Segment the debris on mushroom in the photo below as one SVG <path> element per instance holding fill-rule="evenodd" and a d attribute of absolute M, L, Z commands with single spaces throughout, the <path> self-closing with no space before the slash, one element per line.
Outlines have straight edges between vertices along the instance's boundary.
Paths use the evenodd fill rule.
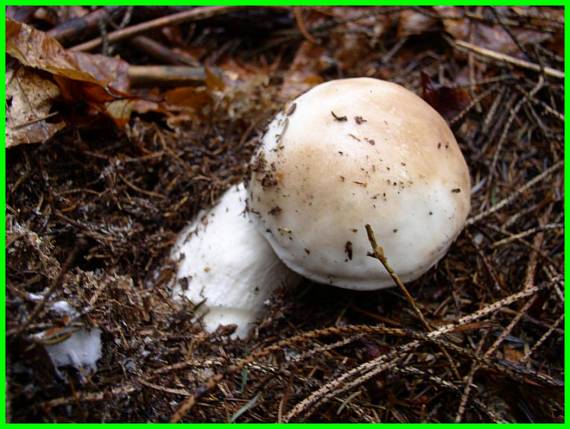
<path fill-rule="evenodd" d="M 181 232 L 170 257 L 180 262 L 173 291 L 174 298 L 179 300 L 187 299 L 197 306 L 197 316 L 202 317 L 205 329 L 209 332 L 213 332 L 221 325 L 237 325 L 233 337 L 245 338 L 264 307 L 264 303 L 276 288 L 293 284 L 300 277 L 285 266 L 277 257 L 264 237 L 257 232 L 246 211 L 246 191 L 243 184 L 239 184 L 226 191 L 215 207 L 210 210 L 201 212 L 193 222 Z M 279 210 L 274 206 L 267 211 L 274 211 L 272 216 L 278 217 Z"/>
<path fill-rule="evenodd" d="M 255 159 L 263 159 L 266 166 L 272 165 L 271 173 L 254 169 L 248 186 L 251 215 L 257 227 L 283 262 L 294 271 L 315 281 L 351 289 L 372 290 L 394 285 L 390 275 L 368 256 L 370 246 L 363 226 L 357 233 L 351 232 L 355 226 L 371 224 L 390 264 L 404 282 L 418 278 L 443 257 L 462 229 L 470 208 L 470 177 L 464 157 L 446 121 L 420 97 L 396 84 L 369 78 L 353 78 L 333 81 L 319 85 L 294 100 L 295 109 L 284 126 L 285 113 L 279 113 L 270 124 Z M 269 215 L 276 206 L 280 208 L 278 216 Z M 271 186 L 266 186 L 268 173 L 271 177 Z M 273 233 L 292 230 L 291 234 Z"/>

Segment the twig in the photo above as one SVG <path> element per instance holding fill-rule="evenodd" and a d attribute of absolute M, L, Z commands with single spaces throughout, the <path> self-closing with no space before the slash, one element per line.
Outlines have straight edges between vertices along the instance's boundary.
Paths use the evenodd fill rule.
<path fill-rule="evenodd" d="M 532 59 L 529 54 L 520 42 L 509 26 L 505 24 L 504 20 L 495 8 L 491 6 L 490 9 L 491 12 L 494 16 L 501 28 L 506 32 L 517 47 L 525 56 Z"/>
<path fill-rule="evenodd" d="M 495 341 L 484 354 L 484 357 L 488 357 L 492 355 L 524 315 L 536 300 L 536 295 L 531 297 L 509 324 L 501 333 Z M 457 423 L 461 422 L 470 394 L 472 381 L 476 373 L 480 368 L 480 364 L 474 363 L 467 378 L 465 385 L 465 389 L 463 394 L 455 421 Z"/>
<path fill-rule="evenodd" d="M 197 61 L 193 59 L 190 55 L 184 52 L 176 52 L 153 39 L 145 36 L 137 36 L 127 42 L 141 52 L 164 64 L 175 65 L 189 65 L 194 66 L 199 65 Z"/>
<path fill-rule="evenodd" d="M 107 26 L 108 22 L 108 15 L 102 15 L 99 20 L 98 24 L 99 28 L 101 43 L 101 55 L 110 55 Z"/>
<path fill-rule="evenodd" d="M 53 37 L 65 46 L 67 45 L 80 36 L 84 36 L 95 31 L 98 27 L 101 19 L 105 19 L 109 17 L 117 16 L 126 8 L 114 6 L 112 7 L 102 7 L 82 17 L 71 19 L 63 22 L 47 32 L 49 36 Z"/>
<path fill-rule="evenodd" d="M 44 409 L 50 409 L 57 406 L 66 405 L 75 402 L 96 402 L 101 401 L 107 398 L 123 394 L 129 394 L 138 390 L 138 387 L 131 384 L 124 385 L 113 388 L 109 391 L 93 392 L 86 393 L 78 392 L 73 396 L 58 398 L 44 402 L 40 404 Z"/>
<path fill-rule="evenodd" d="M 501 209 L 514 201 L 523 193 L 533 186 L 549 176 L 564 165 L 562 160 L 556 163 L 540 174 L 536 176 L 524 185 L 496 204 L 488 209 L 466 220 L 466 225 L 471 225 L 483 219 Z"/>
<path fill-rule="evenodd" d="M 538 72 L 542 72 L 548 76 L 560 79 L 564 79 L 564 72 L 558 70 L 550 67 L 546 67 L 542 68 L 540 65 L 523 60 L 485 48 L 461 40 L 449 39 L 451 44 L 463 50 L 471 51 L 480 56 L 490 58 L 494 60 L 500 61 L 520 67 Z"/>
<path fill-rule="evenodd" d="M 184 396 L 190 396 L 191 394 L 190 392 L 184 389 L 180 389 L 170 388 L 158 385 L 150 382 L 140 378 L 139 382 L 145 386 L 146 386 L 155 390 L 167 393 Z"/>
<path fill-rule="evenodd" d="M 524 363 L 528 361 L 531 356 L 542 344 L 557 328 L 559 324 L 563 321 L 564 317 L 563 313 L 552 325 L 538 341 L 529 349 L 520 361 L 520 363 Z"/>
<path fill-rule="evenodd" d="M 420 345 L 420 341 L 416 340 L 399 347 L 395 352 L 383 355 L 345 373 L 336 379 L 329 382 L 300 402 L 291 410 L 283 420 L 285 422 L 290 420 L 310 407 L 320 401 L 328 394 L 343 385 L 345 381 L 361 372 L 369 371 L 367 375 L 371 377 L 382 371 L 387 367 L 384 361 L 389 358 L 411 351 Z M 523 290 L 486 306 L 479 310 L 471 314 L 465 316 L 452 323 L 443 326 L 427 334 L 427 338 L 435 339 L 444 334 L 451 332 L 458 327 L 471 323 L 479 319 L 495 312 L 502 308 L 528 296 L 535 294 L 540 288 L 533 286 L 532 288 Z M 546 287 L 551 287 L 552 283 L 548 283 Z"/>
<path fill-rule="evenodd" d="M 473 384 L 473 379 L 476 372 L 479 367 L 476 363 L 472 363 L 470 370 L 467 376 L 465 377 L 464 388 L 462 392 L 458 409 L 455 419 L 455 423 L 461 422 L 464 413 L 468 402 Z M 489 332 L 488 330 L 483 333 L 476 348 L 475 353 L 480 353 L 481 350 L 487 338 Z"/>
<path fill-rule="evenodd" d="M 564 229 L 562 224 L 555 223 L 553 224 L 549 224 L 542 226 L 538 226 L 516 234 L 513 234 L 508 237 L 498 241 L 494 242 L 491 246 L 491 248 L 496 248 L 509 243 L 539 232 L 556 229 Z"/>
<path fill-rule="evenodd" d="M 383 248 L 377 243 L 373 229 L 368 223 L 365 227 L 369 241 L 372 247 L 374 257 L 379 260 L 389 274 L 392 279 L 400 289 L 420 319 L 425 328 L 428 332 L 432 332 L 433 330 L 431 326 L 426 319 L 413 298 L 399 277 L 390 266 L 386 257 L 385 257 Z M 455 376 L 459 379 L 460 375 L 456 366 L 451 357 L 445 349 L 441 349 L 442 353 L 447 357 Z"/>
<path fill-rule="evenodd" d="M 309 339 L 321 336 L 348 334 L 385 334 L 401 336 L 416 335 L 408 330 L 380 326 L 360 325 L 352 325 L 344 327 L 330 327 L 304 333 L 278 342 L 255 352 L 230 367 L 222 374 L 216 374 L 204 385 L 198 388 L 188 399 L 193 398 L 192 405 L 196 402 L 197 398 L 203 396 L 228 374 L 240 371 L 243 366 L 247 365 L 257 358 L 268 355 L 276 351 L 281 351 L 288 345 L 305 342 Z M 435 339 L 439 335 L 450 332 L 498 310 L 519 300 L 546 288 L 550 288 L 553 284 L 549 283 L 544 286 L 536 287 L 514 294 L 487 306 L 476 312 L 463 317 L 455 322 L 444 326 L 426 335 L 418 334 L 423 338 L 431 337 Z M 40 405 L 45 408 L 51 408 L 57 406 L 70 404 L 76 402 L 97 402 L 117 395 L 128 394 L 140 389 L 138 385 L 128 384 L 116 387 L 104 392 L 82 393 L 71 396 L 58 398 L 44 402 Z M 153 375 L 157 375 L 199 364 L 193 360 L 166 366 L 156 370 Z M 398 351 L 411 350 L 417 341 L 413 341 L 400 347 Z M 222 365 L 221 361 L 216 361 L 211 364 Z M 212 386 L 209 390 L 206 386 Z"/>
<path fill-rule="evenodd" d="M 404 367 L 394 367 L 393 371 L 397 373 L 407 374 L 420 376 L 424 379 L 428 380 L 434 384 L 439 386 L 453 391 L 457 393 L 461 393 L 460 389 L 455 385 L 439 377 L 432 375 L 425 371 L 420 370 L 417 368 L 409 366 Z M 502 419 L 490 410 L 480 401 L 476 399 L 473 399 L 473 403 L 483 412 L 487 414 L 493 421 L 494 423 L 498 423 L 502 421 Z"/>
<path fill-rule="evenodd" d="M 366 334 L 361 333 L 360 334 L 356 334 L 347 338 L 342 339 L 333 343 L 315 347 L 301 354 L 290 359 L 288 363 L 297 363 L 307 359 L 308 358 L 315 355 L 321 355 L 325 352 L 332 350 L 336 348 L 344 346 L 360 339 Z"/>
<path fill-rule="evenodd" d="M 377 242 L 372 228 L 368 223 L 365 226 L 369 241 L 372 247 L 374 257 L 380 261 L 396 285 L 398 286 L 408 302 L 414 310 L 424 326 L 428 331 L 432 331 L 432 328 L 415 302 L 414 298 L 410 294 L 405 286 L 388 263 L 387 259 L 384 254 L 383 248 Z"/>
<path fill-rule="evenodd" d="M 215 374 L 201 386 L 196 389 L 193 394 L 180 404 L 178 408 L 169 421 L 173 423 L 179 422 L 195 405 L 197 400 L 215 388 L 219 382 L 229 375 L 238 373 L 246 365 L 261 357 L 266 356 L 275 351 L 280 351 L 286 347 L 299 342 L 303 342 L 321 336 L 334 335 L 342 333 L 363 333 L 376 332 L 391 333 L 395 335 L 405 335 L 403 330 L 395 328 L 377 327 L 373 327 L 366 325 L 357 325 L 346 327 L 330 327 L 308 332 L 289 338 L 280 341 L 274 344 L 257 351 L 242 359 L 235 364 L 230 366 L 222 373 Z"/>
<path fill-rule="evenodd" d="M 491 357 L 495 352 L 511 332 L 535 301 L 537 296 L 533 295 L 519 311 L 484 354 L 484 357 Z M 480 366 L 479 364 L 473 364 L 467 379 L 465 389 L 462 396 L 458 412 L 455 421 L 457 423 L 461 422 L 465 410 L 468 399 L 469 401 L 470 387 L 473 379 Z M 538 257 L 538 252 L 531 252 L 530 258 L 527 268 L 523 290 L 530 288 L 534 281 Z M 535 237 L 533 244 L 535 248 L 540 248 L 542 244 L 544 234 L 541 233 Z M 550 213 L 549 209 L 541 223 L 545 220 Z"/>
<path fill-rule="evenodd" d="M 129 66 L 128 71 L 128 75 L 131 86 L 181 85 L 186 86 L 190 86 L 203 84 L 205 79 L 205 72 L 203 67 L 175 66 Z"/>
<path fill-rule="evenodd" d="M 523 94 L 529 101 L 535 104 L 537 104 L 543 107 L 547 113 L 548 113 L 562 122 L 564 122 L 564 114 L 559 112 L 544 102 L 544 101 L 537 99 L 532 95 L 523 89 L 521 88 L 517 88 L 517 90 Z"/>
<path fill-rule="evenodd" d="M 452 126 L 462 119 L 471 109 L 477 105 L 485 98 L 497 89 L 497 86 L 492 86 L 477 96 L 473 98 L 471 102 L 465 108 L 449 121 L 449 124 Z"/>
<path fill-rule="evenodd" d="M 106 34 L 108 43 L 114 43 L 142 34 L 142 33 L 168 26 L 177 25 L 185 22 L 210 18 L 217 15 L 227 13 L 239 8 L 235 6 L 207 6 L 203 7 L 196 7 L 190 10 L 177 13 L 149 21 Z M 88 51 L 101 45 L 104 40 L 100 37 L 75 46 L 69 50 L 76 51 Z"/>
<path fill-rule="evenodd" d="M 483 357 L 449 342 L 443 341 L 437 337 L 443 334 L 433 335 L 440 330 L 428 334 L 412 333 L 419 339 L 406 344 L 387 354 L 381 356 L 352 369 L 333 381 L 325 385 L 299 403 L 283 418 L 283 422 L 288 422 L 293 418 L 311 408 L 310 414 L 321 403 L 330 399 L 334 396 L 340 394 L 357 386 L 386 370 L 395 367 L 405 354 L 415 349 L 424 341 L 432 342 L 441 347 L 445 347 L 467 356 L 475 361 L 480 365 L 511 377 L 521 382 L 539 383 L 547 386 L 556 387 L 563 387 L 563 382 L 546 375 L 510 365 L 506 361 L 495 362 L 484 356 Z M 349 382 L 345 382 L 353 376 L 359 376 Z"/>
<path fill-rule="evenodd" d="M 485 268 L 489 274 L 494 283 L 495 288 L 502 291 L 505 289 L 500 277 L 497 274 L 496 270 L 493 266 L 489 259 L 485 254 L 468 229 L 464 231 L 478 255 L 481 259 Z"/>
<path fill-rule="evenodd" d="M 299 30 L 304 37 L 310 42 L 314 44 L 317 44 L 317 40 L 310 34 L 306 27 L 302 13 L 302 8 L 298 7 L 292 7 L 295 19 L 296 22 Z"/>
<path fill-rule="evenodd" d="M 510 130 L 512 124 L 524 102 L 528 101 L 526 97 L 522 97 L 511 111 L 508 119 L 502 132 L 496 147 L 489 170 L 489 176 L 487 184 L 490 185 L 494 176 L 496 165 L 497 164 L 500 152 Z M 537 83 L 530 92 L 530 96 L 532 97 L 542 88 L 544 83 L 544 79 L 541 74 Z"/>
<path fill-rule="evenodd" d="M 117 174 L 119 177 L 127 186 L 135 191 L 148 196 L 160 199 L 164 199 L 167 198 L 163 195 L 153 191 L 149 191 L 141 188 L 132 183 L 128 180 L 122 175 L 121 174 Z"/>
<path fill-rule="evenodd" d="M 26 320 L 15 333 L 14 335 L 17 336 L 24 332 L 33 321 L 42 311 L 54 292 L 62 285 L 66 274 L 69 270 L 80 250 L 84 247 L 85 243 L 84 239 L 78 239 L 75 244 L 75 245 L 62 266 L 58 275 L 43 297 L 34 308 L 29 316 Z"/>

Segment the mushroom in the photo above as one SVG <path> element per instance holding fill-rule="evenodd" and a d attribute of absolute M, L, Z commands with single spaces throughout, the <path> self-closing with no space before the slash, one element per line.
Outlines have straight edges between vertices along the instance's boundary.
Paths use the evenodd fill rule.
<path fill-rule="evenodd" d="M 390 265 L 404 282 L 415 280 L 441 259 L 461 231 L 470 209 L 470 178 L 465 160 L 447 123 L 437 112 L 418 96 L 399 85 L 371 78 L 355 78 L 332 81 L 318 85 L 289 104 L 269 125 L 253 162 L 253 173 L 248 187 L 250 212 L 259 232 L 263 234 L 281 260 L 294 271 L 317 282 L 358 290 L 371 290 L 394 286 L 389 273 L 368 255 L 371 248 L 364 225 L 371 225 Z"/>
<path fill-rule="evenodd" d="M 199 306 L 207 331 L 213 331 L 221 324 L 237 324 L 236 336 L 245 337 L 275 288 L 295 284 L 301 275 L 318 282 L 355 290 L 374 290 L 394 285 L 389 273 L 369 256 L 370 246 L 365 228 L 366 223 L 371 225 L 390 265 L 404 282 L 415 280 L 438 262 L 461 231 L 470 209 L 470 179 L 465 161 L 454 137 L 445 120 L 422 99 L 399 85 L 369 78 L 356 78 L 333 81 L 316 86 L 287 105 L 270 123 L 253 158 L 247 189 L 242 183 L 228 190 L 212 210 L 200 214 L 197 220 L 183 231 L 173 251 L 173 258 L 181 261 L 173 296 L 186 297 Z"/>
<path fill-rule="evenodd" d="M 197 306 L 196 316 L 203 318 L 205 329 L 211 333 L 221 325 L 237 325 L 233 337 L 246 338 L 252 325 L 275 289 L 296 282 L 299 276 L 287 268 L 277 257 L 266 240 L 256 230 L 252 220 L 247 215 L 245 211 L 246 191 L 243 183 L 229 188 L 211 210 L 201 212 L 194 221 L 181 232 L 170 257 L 179 263 L 173 295 L 176 300 L 188 299 Z"/>

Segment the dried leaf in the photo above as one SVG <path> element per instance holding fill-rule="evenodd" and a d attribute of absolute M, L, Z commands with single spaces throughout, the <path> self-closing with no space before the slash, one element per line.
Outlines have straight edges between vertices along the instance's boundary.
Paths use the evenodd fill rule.
<path fill-rule="evenodd" d="M 525 57 L 506 30 L 498 24 L 492 25 L 468 19 L 463 17 L 465 12 L 464 8 L 448 6 L 439 6 L 434 9 L 443 16 L 443 20 L 444 29 L 456 39 L 469 41 L 475 45 L 495 51 L 520 57 Z M 517 28 L 511 28 L 511 31 L 522 45 L 529 43 L 540 43 L 550 36 L 537 31 Z"/>
<path fill-rule="evenodd" d="M 62 122 L 48 123 L 53 100 L 60 96 L 60 92 L 57 86 L 47 79 L 41 77 L 36 73 L 24 67 L 20 67 L 16 70 L 8 70 L 6 77 L 6 98 L 7 102 L 6 113 L 6 149 L 20 144 L 37 143 L 43 143 L 66 125 Z"/>
<path fill-rule="evenodd" d="M 97 83 L 96 79 L 88 73 L 80 69 L 74 56 L 67 52 L 56 40 L 37 30 L 29 26 L 7 18 L 6 21 L 6 52 L 13 57 L 19 60 L 23 65 L 47 71 L 53 74 L 63 76 L 75 80 Z"/>
<path fill-rule="evenodd" d="M 427 32 L 436 30 L 438 26 L 438 21 L 434 18 L 425 14 L 423 14 L 413 10 L 404 10 L 399 15 L 397 35 L 398 38 L 411 36 L 414 35 L 419 35 Z"/>
<path fill-rule="evenodd" d="M 290 67 L 284 77 L 280 93 L 280 98 L 284 101 L 292 99 L 316 85 L 323 82 L 323 78 L 319 75 L 320 68 L 319 63 L 321 57 L 324 53 L 324 48 L 306 41 L 304 41 L 300 46 Z"/>
<path fill-rule="evenodd" d="M 136 111 L 144 102 L 128 95 L 128 63 L 118 58 L 113 58 L 85 53 L 69 51 L 63 48 L 58 41 L 44 33 L 29 26 L 10 19 L 6 19 L 6 52 L 24 65 L 51 73 L 64 101 L 75 103 L 79 100 L 86 102 L 93 112 L 106 114 L 112 118 L 118 126 L 124 125 L 129 118 L 132 111 Z M 150 109 L 147 104 L 144 109 Z"/>
<path fill-rule="evenodd" d="M 123 99 L 109 102 L 106 106 L 105 112 L 112 118 L 117 126 L 122 127 L 127 124 L 133 110 L 133 100 Z"/>
<path fill-rule="evenodd" d="M 224 82 L 223 77 L 218 75 L 209 67 L 205 65 L 205 73 L 206 77 L 205 81 L 207 88 L 211 91 L 223 91 L 226 86 Z"/>
<path fill-rule="evenodd" d="M 332 57 L 335 61 L 336 66 L 343 71 L 347 71 L 356 67 L 366 58 L 370 55 L 372 49 L 369 43 L 369 39 L 367 35 L 359 33 L 345 32 L 338 32 L 332 34 L 331 41 L 331 50 L 329 51 Z"/>
<path fill-rule="evenodd" d="M 431 80 L 431 79 L 426 73 L 422 72 L 421 74 L 422 88 L 422 98 L 427 102 L 449 122 L 464 110 L 470 103 L 470 96 L 463 88 L 454 88 L 437 84 Z"/>
<path fill-rule="evenodd" d="M 126 92 L 129 90 L 128 63 L 119 58 L 109 57 L 101 55 L 97 55 L 80 52 L 74 52 L 79 68 L 95 77 L 97 83 L 111 87 L 115 90 L 121 92 Z"/>
<path fill-rule="evenodd" d="M 507 346 L 506 345 L 503 349 L 504 358 L 509 361 L 517 363 L 523 358 L 524 354 L 519 350 L 513 347 Z"/>
<path fill-rule="evenodd" d="M 204 107 L 212 103 L 213 100 L 209 92 L 203 87 L 182 87 L 167 91 L 164 95 L 165 103 L 170 106 L 175 106 L 184 108 L 188 108 L 196 112 L 198 112 Z"/>
<path fill-rule="evenodd" d="M 128 80 L 127 76 L 128 64 L 122 60 L 103 56 L 69 51 L 65 50 L 57 40 L 25 24 L 6 18 L 6 52 L 18 60 L 24 65 L 46 71 L 55 75 L 78 81 L 87 82 L 103 87 L 109 87 L 119 91 L 126 91 L 128 87 Z"/>

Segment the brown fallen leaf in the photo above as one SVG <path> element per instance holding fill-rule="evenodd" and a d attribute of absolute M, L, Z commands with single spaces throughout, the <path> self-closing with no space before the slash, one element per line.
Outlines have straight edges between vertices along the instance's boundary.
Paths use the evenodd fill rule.
<path fill-rule="evenodd" d="M 116 91 L 123 92 L 128 90 L 128 64 L 120 59 L 107 57 L 100 55 L 87 54 L 68 51 L 56 40 L 45 33 L 25 24 L 6 18 L 6 52 L 24 65 L 46 71 L 54 75 L 77 81 L 92 83 L 103 88 L 112 89 Z"/>
<path fill-rule="evenodd" d="M 470 104 L 471 99 L 468 93 L 462 88 L 455 88 L 437 84 L 424 72 L 421 73 L 422 93 L 422 98 L 445 118 L 449 122 L 463 111 Z"/>
<path fill-rule="evenodd" d="M 50 114 L 53 100 L 60 96 L 59 88 L 51 81 L 40 76 L 32 70 L 22 67 L 16 69 L 8 70 L 6 76 L 6 149 L 20 144 L 41 143 L 46 141 L 65 126 L 65 122 L 47 122 L 54 114 Z"/>
<path fill-rule="evenodd" d="M 439 29 L 438 20 L 434 17 L 432 17 L 414 10 L 404 10 L 399 15 L 397 33 L 397 38 L 408 37 L 414 35 L 420 35 L 430 31 L 434 31 Z"/>
<path fill-rule="evenodd" d="M 179 87 L 165 92 L 164 96 L 164 100 L 167 105 L 174 108 L 178 108 L 183 110 L 188 109 L 198 113 L 206 106 L 210 105 L 213 101 L 212 95 L 210 93 L 205 87 Z"/>
<path fill-rule="evenodd" d="M 110 116 L 119 127 L 124 126 L 128 120 L 132 111 L 136 111 L 138 107 L 148 110 L 149 104 L 128 94 L 129 85 L 128 74 L 128 63 L 120 59 L 85 53 L 68 51 L 54 38 L 25 24 L 6 18 L 6 53 L 18 60 L 22 65 L 50 73 L 63 101 L 70 103 L 81 101 L 85 102 L 89 108 L 88 113 L 100 113 Z"/>
<path fill-rule="evenodd" d="M 522 357 L 524 356 L 523 352 L 513 347 L 507 346 L 506 345 L 503 349 L 504 358 L 509 361 L 517 363 L 521 361 Z"/>
<path fill-rule="evenodd" d="M 296 97 L 316 85 L 323 82 L 323 79 L 319 73 L 321 69 L 320 60 L 325 50 L 320 46 L 307 41 L 303 41 L 300 46 L 289 69 L 285 74 L 283 78 L 283 83 L 280 91 L 279 98 L 285 102 Z"/>
<path fill-rule="evenodd" d="M 467 41 L 480 47 L 492 50 L 498 52 L 512 55 L 523 58 L 524 56 L 508 32 L 498 23 L 493 25 L 469 19 L 463 15 L 466 13 L 464 8 L 452 6 L 437 6 L 433 8 L 442 16 L 442 20 L 445 31 L 452 35 L 455 39 Z M 523 46 L 530 43 L 534 44 L 539 43 L 551 37 L 539 31 L 517 28 L 510 28 L 511 32 Z M 501 9 L 496 7 L 497 13 L 501 13 Z M 496 20 L 495 16 L 491 16 L 492 20 Z"/>

